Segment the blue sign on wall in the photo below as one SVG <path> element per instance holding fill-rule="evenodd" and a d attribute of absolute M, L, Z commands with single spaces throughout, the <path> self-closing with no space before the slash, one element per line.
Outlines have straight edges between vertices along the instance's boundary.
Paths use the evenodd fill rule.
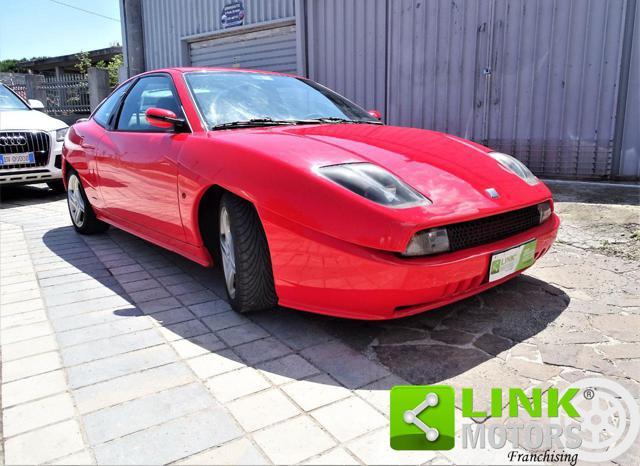
<path fill-rule="evenodd" d="M 245 11 L 244 6 L 242 1 L 238 0 L 227 4 L 223 7 L 221 14 L 221 24 L 223 29 L 231 27 L 239 26 L 243 25 L 245 16 Z"/>

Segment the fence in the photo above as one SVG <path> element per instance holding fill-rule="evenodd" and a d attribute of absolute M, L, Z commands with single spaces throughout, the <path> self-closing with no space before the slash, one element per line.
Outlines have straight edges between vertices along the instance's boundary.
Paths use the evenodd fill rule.
<path fill-rule="evenodd" d="M 46 113 L 59 117 L 70 114 L 72 120 L 78 115 L 90 113 L 89 88 L 87 76 L 83 74 L 65 74 L 58 76 L 49 76 L 15 73 L 0 73 L 0 82 L 6 85 L 19 95 L 25 99 L 38 99 L 44 104 Z"/>
<path fill-rule="evenodd" d="M 42 95 L 39 91 L 39 88 L 45 76 L 16 73 L 2 72 L 0 75 L 0 82 L 6 85 L 19 95 L 26 100 L 29 99 L 42 99 Z"/>
<path fill-rule="evenodd" d="M 87 76 L 83 74 L 64 74 L 59 76 L 46 76 L 40 87 L 44 94 L 45 102 L 43 102 L 48 113 L 55 115 L 74 113 L 90 113 L 89 90 Z"/>

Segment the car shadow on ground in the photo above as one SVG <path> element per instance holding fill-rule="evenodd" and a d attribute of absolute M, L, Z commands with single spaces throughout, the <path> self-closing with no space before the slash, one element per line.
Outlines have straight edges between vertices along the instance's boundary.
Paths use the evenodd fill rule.
<path fill-rule="evenodd" d="M 58 193 L 52 190 L 45 184 L 37 184 L 35 185 L 13 185 L 0 187 L 0 208 L 4 209 L 13 207 L 17 204 L 27 204 L 31 205 L 51 202 L 66 198 L 66 193 Z"/>
<path fill-rule="evenodd" d="M 170 339 L 188 338 L 208 352 L 290 378 L 303 378 L 310 375 L 296 368 L 269 362 L 287 354 L 296 353 L 352 390 L 366 386 L 375 390 L 385 390 L 398 383 L 431 384 L 446 381 L 490 360 L 518 344 L 534 337 L 550 325 L 569 304 L 569 297 L 561 290 L 549 284 L 527 276 L 521 276 L 482 294 L 423 314 L 390 321 L 376 322 L 339 319 L 281 308 L 245 315 L 235 314 L 224 300 L 223 276 L 215 269 L 204 268 L 115 228 L 102 235 L 81 237 L 69 226 L 50 230 L 44 236 L 44 244 L 61 259 L 102 284 L 99 296 L 119 296 L 125 304 L 113 312 L 118 316 L 137 318 L 148 315 L 156 319 Z M 141 276 L 151 275 L 157 291 L 126 291 L 135 289 L 134 282 L 127 282 L 135 272 L 124 271 L 145 269 Z M 87 297 L 87 310 L 79 309 L 75 315 L 78 320 L 91 310 Z M 336 384 L 332 378 L 318 378 L 317 383 Z M 119 258 L 118 264 L 131 264 L 107 267 L 114 256 Z M 202 335 L 214 331 L 219 338 Z M 72 292 L 84 292 L 80 287 Z"/>

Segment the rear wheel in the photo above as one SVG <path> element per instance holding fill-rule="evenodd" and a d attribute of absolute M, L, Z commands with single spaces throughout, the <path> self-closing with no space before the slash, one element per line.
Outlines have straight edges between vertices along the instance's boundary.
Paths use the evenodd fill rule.
<path fill-rule="evenodd" d="M 64 193 L 65 191 L 64 184 L 61 178 L 57 180 L 47 181 L 46 183 L 50 189 L 56 193 Z"/>
<path fill-rule="evenodd" d="M 73 225 L 76 231 L 82 234 L 87 234 L 102 233 L 108 229 L 109 225 L 97 219 L 93 210 L 86 196 L 79 177 L 75 171 L 70 171 L 67 180 L 67 198 L 69 211 Z"/>
<path fill-rule="evenodd" d="M 226 290 L 233 309 L 241 313 L 272 308 L 277 304 L 277 297 L 275 291 L 269 250 L 265 234 L 258 216 L 253 206 L 248 202 L 231 194 L 225 193 L 221 200 L 219 215 L 219 233 L 220 255 L 225 278 Z"/>

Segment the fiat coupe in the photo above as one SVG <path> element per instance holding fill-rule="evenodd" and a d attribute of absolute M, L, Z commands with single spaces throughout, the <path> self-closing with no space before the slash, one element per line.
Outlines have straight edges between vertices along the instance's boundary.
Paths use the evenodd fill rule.
<path fill-rule="evenodd" d="M 518 159 L 454 136 L 432 131 L 383 125 L 377 111 L 367 111 L 323 86 L 305 78 L 277 73 L 235 69 L 177 68 L 143 73 L 124 82 L 97 108 L 88 120 L 76 123 L 65 137 L 63 167 L 71 219 L 79 234 L 93 234 L 115 226 L 206 266 L 221 265 L 230 302 L 236 311 L 245 312 L 281 306 L 337 316 L 365 319 L 389 319 L 419 313 L 475 294 L 515 277 L 548 251 L 554 241 L 559 224 L 549 189 Z"/>

